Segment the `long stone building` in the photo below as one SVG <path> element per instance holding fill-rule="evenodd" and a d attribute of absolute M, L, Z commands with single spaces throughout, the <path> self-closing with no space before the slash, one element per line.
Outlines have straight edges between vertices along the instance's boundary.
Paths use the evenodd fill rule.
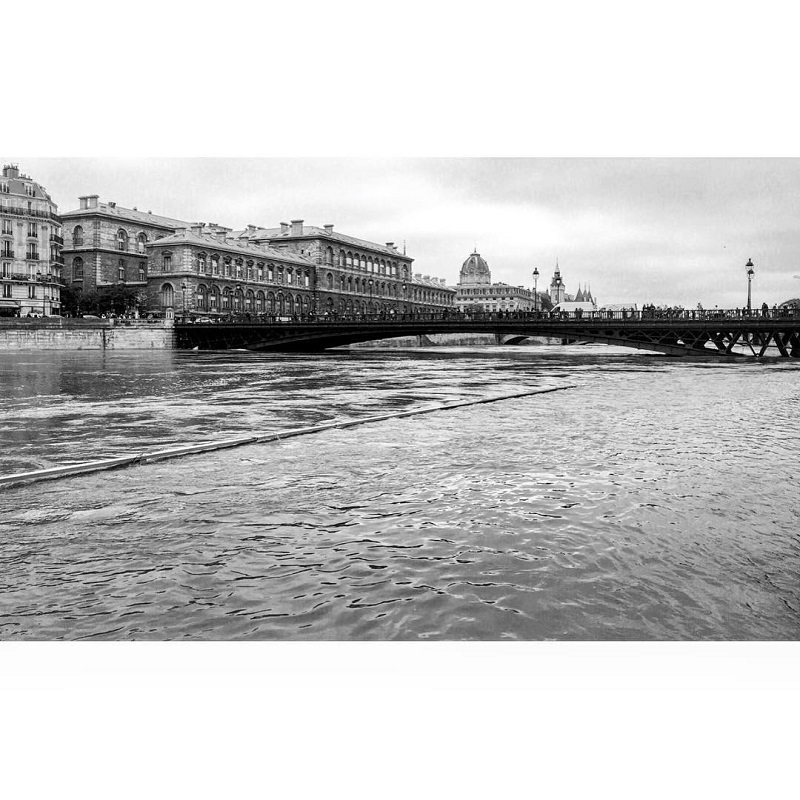
<path fill-rule="evenodd" d="M 172 312 L 211 317 L 242 313 L 282 316 L 377 314 L 388 315 L 432 312 L 454 307 L 455 292 L 444 280 L 413 272 L 413 259 L 390 242 L 379 244 L 334 231 L 334 226 L 313 227 L 298 219 L 271 229 L 252 225 L 238 231 L 213 223 L 194 223 L 101 201 L 98 194 L 80 196 L 78 209 L 63 213 L 65 284 L 83 293 L 121 284 L 138 290 L 141 312 Z"/>
<path fill-rule="evenodd" d="M 235 234 L 237 239 L 308 258 L 314 266 L 315 307 L 320 314 L 395 314 L 422 313 L 454 307 L 456 292 L 444 280 L 413 272 L 413 259 L 400 251 L 392 241 L 382 245 L 335 231 L 333 225 L 326 225 L 322 228 L 304 225 L 304 220 L 294 220 L 290 223 L 280 223 L 278 228 L 262 229 L 252 226 Z"/>
<path fill-rule="evenodd" d="M 147 246 L 154 241 L 189 227 L 191 223 L 117 205 L 115 202 L 100 202 L 98 194 L 79 197 L 80 208 L 61 214 L 64 231 L 65 282 L 72 288 L 87 292 L 120 283 L 139 288 L 144 296 L 147 292 Z"/>
<path fill-rule="evenodd" d="M 0 316 L 40 316 L 59 315 L 61 310 L 60 286 L 63 261 L 61 227 L 56 205 L 43 187 L 29 176 L 21 173 L 17 165 L 4 165 L 0 182 Z"/>

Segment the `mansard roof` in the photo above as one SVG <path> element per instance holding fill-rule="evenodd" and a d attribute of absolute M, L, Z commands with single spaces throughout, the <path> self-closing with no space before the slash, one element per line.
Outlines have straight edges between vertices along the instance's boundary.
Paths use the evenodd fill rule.
<path fill-rule="evenodd" d="M 204 248 L 211 251 L 216 251 L 241 254 L 264 260 L 275 260 L 299 264 L 305 266 L 314 266 L 314 261 L 302 255 L 285 251 L 279 251 L 269 247 L 255 244 L 246 244 L 230 239 L 221 239 L 211 234 L 199 233 L 190 229 L 182 229 L 173 234 L 150 243 L 150 246 L 174 246 L 186 244 Z"/>

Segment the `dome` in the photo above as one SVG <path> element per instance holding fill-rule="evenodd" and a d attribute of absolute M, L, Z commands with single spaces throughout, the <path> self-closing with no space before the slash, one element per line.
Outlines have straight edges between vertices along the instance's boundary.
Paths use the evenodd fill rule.
<path fill-rule="evenodd" d="M 488 264 L 480 255 L 476 250 L 466 259 L 461 268 L 459 284 L 480 285 L 487 285 L 491 284 L 491 276 Z"/>

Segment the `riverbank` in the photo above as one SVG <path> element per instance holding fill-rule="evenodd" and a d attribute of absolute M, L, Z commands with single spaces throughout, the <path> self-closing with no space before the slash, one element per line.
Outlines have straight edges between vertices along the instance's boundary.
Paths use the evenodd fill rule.
<path fill-rule="evenodd" d="M 121 322 L 111 319 L 94 319 L 51 317 L 47 318 L 22 318 L 0 319 L 0 351 L 51 350 L 94 350 L 127 349 L 135 350 L 174 349 L 175 343 L 173 320 L 128 320 Z"/>

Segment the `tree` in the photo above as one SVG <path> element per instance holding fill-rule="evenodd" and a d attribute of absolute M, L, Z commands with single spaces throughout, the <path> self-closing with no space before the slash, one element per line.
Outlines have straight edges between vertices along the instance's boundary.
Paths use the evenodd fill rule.
<path fill-rule="evenodd" d="M 60 290 L 61 311 L 63 315 L 72 316 L 79 316 L 83 313 L 82 306 L 82 297 L 83 293 L 80 288 L 74 288 L 68 285 L 61 285 Z"/>

